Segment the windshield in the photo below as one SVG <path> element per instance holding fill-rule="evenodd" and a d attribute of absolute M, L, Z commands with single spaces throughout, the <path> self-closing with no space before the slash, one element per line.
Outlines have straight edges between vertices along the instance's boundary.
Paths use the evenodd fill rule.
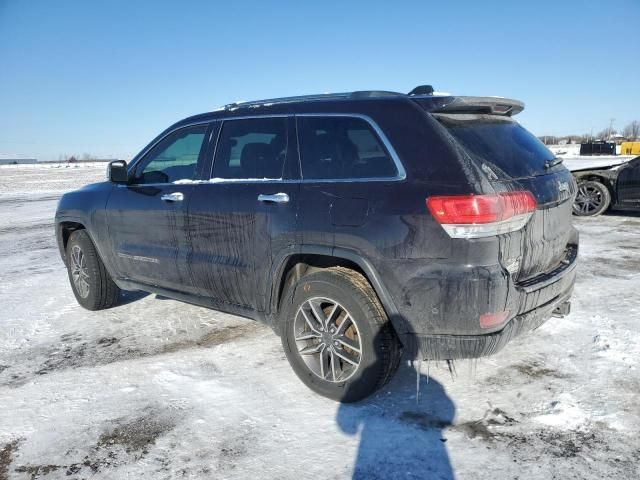
<path fill-rule="evenodd" d="M 492 115 L 471 115 L 435 114 L 434 116 L 447 129 L 472 157 L 481 162 L 496 167 L 512 178 L 530 177 L 547 173 L 546 162 L 555 159 L 554 154 L 546 148 L 542 142 L 511 118 Z"/>

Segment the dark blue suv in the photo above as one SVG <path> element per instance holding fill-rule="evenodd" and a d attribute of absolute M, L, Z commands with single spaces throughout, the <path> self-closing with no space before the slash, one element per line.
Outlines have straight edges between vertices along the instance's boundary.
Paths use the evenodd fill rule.
<path fill-rule="evenodd" d="M 286 355 L 300 380 L 320 394 L 346 402 L 362 399 L 391 379 L 404 349 L 409 358 L 448 359 L 474 358 L 495 353 L 511 339 L 540 325 L 550 317 L 567 315 L 574 279 L 579 237 L 570 220 L 576 187 L 571 175 L 549 150 L 511 117 L 524 109 L 521 102 L 501 98 L 434 95 L 429 87 L 421 87 L 408 94 L 371 91 L 287 98 L 235 104 L 181 121 L 165 130 L 128 164 L 114 161 L 109 167 L 109 181 L 88 186 L 61 197 L 56 216 L 57 239 L 77 302 L 92 311 L 116 305 L 121 289 L 151 292 L 265 322 L 281 336 Z"/>

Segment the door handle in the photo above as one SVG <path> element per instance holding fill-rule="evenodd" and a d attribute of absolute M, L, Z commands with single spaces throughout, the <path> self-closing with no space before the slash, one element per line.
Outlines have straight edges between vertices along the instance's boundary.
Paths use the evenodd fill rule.
<path fill-rule="evenodd" d="M 162 201 L 169 202 L 179 202 L 184 200 L 184 196 L 183 193 L 179 192 L 173 192 L 175 193 L 165 194 L 160 197 Z"/>
<path fill-rule="evenodd" d="M 275 194 L 258 194 L 258 201 L 268 203 L 288 203 L 290 199 L 287 193 L 277 193 Z"/>

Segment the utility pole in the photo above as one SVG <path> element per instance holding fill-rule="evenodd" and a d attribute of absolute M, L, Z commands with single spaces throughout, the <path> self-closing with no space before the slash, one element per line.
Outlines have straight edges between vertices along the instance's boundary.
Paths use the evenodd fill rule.
<path fill-rule="evenodd" d="M 611 118 L 610 121 L 609 129 L 608 140 L 611 140 L 612 134 L 613 125 L 615 121 L 615 118 Z"/>

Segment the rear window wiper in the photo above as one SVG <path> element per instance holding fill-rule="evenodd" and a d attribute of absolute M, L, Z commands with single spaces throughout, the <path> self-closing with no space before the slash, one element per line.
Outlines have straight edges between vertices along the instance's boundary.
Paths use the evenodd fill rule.
<path fill-rule="evenodd" d="M 556 157 L 556 158 L 549 160 L 545 161 L 545 168 L 548 169 L 549 169 L 563 162 L 563 159 L 561 158 Z"/>

